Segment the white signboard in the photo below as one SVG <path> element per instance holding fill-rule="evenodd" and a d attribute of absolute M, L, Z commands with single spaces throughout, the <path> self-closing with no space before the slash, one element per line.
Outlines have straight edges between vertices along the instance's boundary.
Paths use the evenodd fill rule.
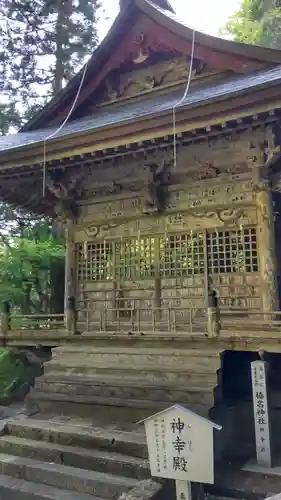
<path fill-rule="evenodd" d="M 267 396 L 267 388 L 266 365 L 265 361 L 255 361 L 251 363 L 252 386 L 255 427 L 256 449 L 257 461 L 258 465 L 271 467 L 271 458 L 270 435 L 269 420 Z"/>
<path fill-rule="evenodd" d="M 169 478 L 177 480 L 191 481 L 203 483 L 214 483 L 213 428 L 220 430 L 221 427 L 180 406 L 176 405 L 170 408 L 150 417 L 144 421 L 148 448 L 151 475 L 155 477 Z"/>

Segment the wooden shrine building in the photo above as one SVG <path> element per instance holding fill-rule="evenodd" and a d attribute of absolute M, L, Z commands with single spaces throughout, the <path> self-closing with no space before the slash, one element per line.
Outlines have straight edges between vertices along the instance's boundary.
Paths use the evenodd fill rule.
<path fill-rule="evenodd" d="M 152 308 L 178 309 L 178 317 L 185 315 L 184 309 L 199 310 L 206 307 L 206 296 L 209 286 L 217 290 L 221 307 L 272 310 L 279 307 L 278 289 L 276 285 L 278 250 L 274 242 L 273 213 L 278 211 L 278 195 L 272 204 L 269 186 L 278 192 L 279 112 L 279 93 L 281 52 L 232 42 L 195 32 L 190 89 L 183 100 L 190 69 L 193 32 L 178 20 L 166 0 L 136 0 L 126 1 L 107 36 L 78 75 L 17 134 L 0 139 L 0 195 L 3 200 L 25 209 L 68 221 L 67 294 L 87 302 L 92 311 L 87 320 L 89 324 L 100 321 L 99 311 L 107 302 L 107 310 L 120 310 L 120 318 L 127 316 L 127 309 L 141 310 L 141 319 L 146 320 Z M 173 108 L 176 114 L 176 156 L 174 149 Z"/>
<path fill-rule="evenodd" d="M 65 298 L 73 313 L 74 327 L 42 330 L 7 332 L 7 345 L 28 343 L 27 338 L 38 344 L 59 345 L 54 357 L 28 397 L 28 405 L 43 411 L 57 411 L 68 414 L 109 416 L 132 421 L 177 402 L 205 414 L 221 399 L 220 393 L 223 352 L 232 350 L 245 351 L 255 360 L 259 349 L 264 348 L 272 353 L 280 353 L 280 321 L 281 203 L 280 197 L 281 175 L 281 51 L 246 45 L 195 32 L 178 19 L 167 0 L 123 0 L 117 17 L 110 31 L 84 67 L 73 80 L 16 134 L 0 138 L 0 198 L 17 207 L 64 221 L 67 237 Z"/>

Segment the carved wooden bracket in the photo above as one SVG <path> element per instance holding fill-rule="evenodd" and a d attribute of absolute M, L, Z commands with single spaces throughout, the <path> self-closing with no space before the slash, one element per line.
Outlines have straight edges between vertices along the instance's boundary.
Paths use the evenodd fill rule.
<path fill-rule="evenodd" d="M 150 163 L 146 165 L 148 176 L 147 182 L 148 192 L 148 197 L 144 211 L 144 213 L 148 214 L 152 214 L 154 212 L 163 212 L 168 204 L 168 187 L 170 179 L 172 160 L 170 156 L 157 163 Z"/>
<path fill-rule="evenodd" d="M 216 178 L 220 174 L 220 170 L 216 167 L 210 163 L 200 161 L 195 155 L 194 161 L 199 167 L 200 169 L 194 174 L 193 175 L 194 180 L 203 180 Z"/>
<path fill-rule="evenodd" d="M 271 184 L 269 180 L 270 179 L 265 178 L 261 178 L 259 182 L 253 185 L 253 190 L 256 194 L 257 193 L 264 191 L 271 191 Z"/>
<path fill-rule="evenodd" d="M 67 178 L 64 170 L 56 170 L 49 175 L 46 185 L 49 191 L 57 201 L 55 205 L 55 211 L 58 217 L 64 219 L 70 218 L 72 219 L 77 218 L 78 214 L 77 198 L 81 196 L 82 192 L 81 185 L 83 180 L 83 176 L 81 174 Z"/>

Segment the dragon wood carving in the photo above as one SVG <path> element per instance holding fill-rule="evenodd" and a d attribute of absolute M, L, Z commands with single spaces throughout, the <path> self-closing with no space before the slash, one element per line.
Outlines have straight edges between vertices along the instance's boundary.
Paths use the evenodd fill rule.
<path fill-rule="evenodd" d="M 191 213 L 192 216 L 198 218 L 216 219 L 222 223 L 225 224 L 237 223 L 237 221 L 246 215 L 246 214 L 245 210 L 241 209 L 234 208 L 230 209 L 225 209 L 208 211 L 204 210 L 201 212 L 195 212 Z"/>

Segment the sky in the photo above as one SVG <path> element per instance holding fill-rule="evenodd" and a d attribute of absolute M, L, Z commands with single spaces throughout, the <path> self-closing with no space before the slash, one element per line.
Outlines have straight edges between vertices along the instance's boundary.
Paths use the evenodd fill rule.
<path fill-rule="evenodd" d="M 218 35 L 220 27 L 224 25 L 230 15 L 231 15 L 239 9 L 241 0 L 170 0 L 170 2 L 174 8 L 178 16 L 184 20 L 189 25 L 200 31 L 213 35 Z M 100 21 L 99 26 L 99 34 L 101 39 L 104 37 L 119 10 L 119 0 L 103 0 L 104 9 L 108 17 L 108 21 Z"/>

